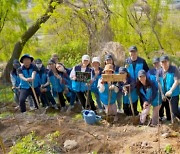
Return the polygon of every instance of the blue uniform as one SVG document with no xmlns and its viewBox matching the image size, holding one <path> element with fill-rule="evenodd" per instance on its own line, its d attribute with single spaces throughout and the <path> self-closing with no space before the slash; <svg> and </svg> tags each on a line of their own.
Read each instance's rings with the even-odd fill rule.
<svg viewBox="0 0 180 154">
<path fill-rule="evenodd" d="M 80 82 L 72 80 L 72 89 L 76 92 L 84 92 L 88 90 L 88 88 L 86 84 L 87 83 L 81 82 Z M 81 72 L 81 66 L 79 65 L 77 66 L 75 66 L 75 72 Z M 85 72 L 87 72 L 91 73 L 91 68 L 87 67 L 86 68 Z"/>
<path fill-rule="evenodd" d="M 95 75 L 94 68 L 92 71 L 92 75 L 93 81 L 91 85 L 91 93 L 92 91 L 95 95 L 97 104 L 98 104 L 98 108 L 101 109 L 103 108 L 101 103 L 100 98 L 99 91 L 97 85 L 98 87 L 98 81 L 101 77 L 101 76 L 103 69 L 99 67 L 99 73 L 96 77 Z"/>
<path fill-rule="evenodd" d="M 147 72 L 149 69 L 146 62 L 145 61 L 145 60 L 139 57 L 138 57 L 136 61 L 132 61 L 131 58 L 126 59 L 126 64 L 128 64 L 129 65 L 127 69 L 129 74 L 130 74 L 131 77 L 135 80 L 137 80 L 138 74 L 139 71 L 143 69 Z"/>
<path fill-rule="evenodd" d="M 20 96 L 19 100 L 20 102 L 20 106 L 21 112 L 26 112 L 26 107 L 25 102 L 26 98 L 30 95 L 32 96 L 35 104 L 35 107 L 38 108 L 38 106 L 34 94 L 31 89 L 31 84 L 35 91 L 37 97 L 38 97 L 40 92 L 39 93 L 39 88 L 40 84 L 39 83 L 39 79 L 36 73 L 33 83 L 28 83 L 28 82 L 21 79 L 20 80 Z M 33 72 L 37 72 L 37 67 L 35 65 L 31 64 L 30 64 L 29 68 L 26 68 L 24 65 L 19 68 L 18 71 L 19 74 L 23 74 L 25 78 L 31 78 Z"/>
<path fill-rule="evenodd" d="M 147 101 L 149 103 L 153 106 L 155 107 L 156 106 L 160 105 L 162 102 L 162 98 L 161 100 L 160 93 L 158 97 L 158 91 L 157 87 L 156 87 L 152 85 L 149 87 L 142 86 L 140 89 L 140 94 L 142 97 L 143 102 Z"/>
<path fill-rule="evenodd" d="M 54 107 L 56 104 L 56 103 L 51 93 L 51 89 L 50 85 L 47 86 L 42 88 L 46 88 L 46 92 L 41 92 L 41 96 L 40 94 L 41 101 L 44 107 L 49 106 L 49 102 L 51 102 Z M 37 71 L 37 77 L 38 75 L 40 85 L 43 85 L 47 83 L 48 81 L 48 71 L 43 65 L 40 70 Z"/>
<path fill-rule="evenodd" d="M 180 74 L 178 70 L 175 66 L 170 65 L 168 71 L 166 72 L 163 71 L 163 83 L 161 84 L 162 86 L 163 91 L 164 95 L 171 89 L 173 84 L 174 84 L 176 78 L 178 81 L 180 78 Z M 180 113 L 178 109 L 179 98 L 180 90 L 180 85 L 178 85 L 173 91 L 171 97 L 168 97 L 169 100 L 171 100 L 171 105 L 173 114 L 180 119 Z M 171 120 L 169 105 L 169 103 L 166 99 L 166 101 L 163 101 L 162 104 L 159 115 L 161 116 L 159 117 L 163 117 L 164 115 L 164 106 L 166 110 L 166 114 L 167 120 Z"/>
<path fill-rule="evenodd" d="M 18 71 L 19 74 L 23 74 L 25 78 L 31 78 L 32 76 L 32 72 L 35 71 L 36 73 L 37 69 L 36 66 L 35 66 L 32 64 L 31 63 L 29 68 L 26 68 L 24 65 L 19 68 Z M 30 87 L 29 83 L 28 82 L 21 79 L 20 80 L 20 88 L 23 89 L 29 89 Z M 39 81 L 39 77 L 38 79 L 37 73 L 35 77 L 35 78 L 32 84 L 33 87 L 36 88 L 40 86 Z"/>
<path fill-rule="evenodd" d="M 105 105 L 108 105 L 108 100 L 110 92 L 109 87 L 107 83 L 104 83 L 105 89 L 102 93 L 100 91 L 100 98 L 101 102 Z M 117 97 L 117 93 L 113 90 L 111 92 L 110 104 L 114 104 L 116 101 Z"/>
</svg>

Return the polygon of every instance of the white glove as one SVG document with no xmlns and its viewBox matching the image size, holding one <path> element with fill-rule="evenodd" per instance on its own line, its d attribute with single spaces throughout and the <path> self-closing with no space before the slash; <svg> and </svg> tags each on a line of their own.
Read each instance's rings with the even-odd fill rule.
<svg viewBox="0 0 180 154">
<path fill-rule="evenodd" d="M 166 92 L 165 96 L 170 97 L 172 95 L 172 91 L 170 90 Z"/>
</svg>

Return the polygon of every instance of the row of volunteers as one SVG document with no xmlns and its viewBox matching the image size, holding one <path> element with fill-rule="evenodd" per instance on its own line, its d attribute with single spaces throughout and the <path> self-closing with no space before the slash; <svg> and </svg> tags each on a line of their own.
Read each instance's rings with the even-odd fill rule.
<svg viewBox="0 0 180 154">
<path fill-rule="evenodd" d="M 140 124 L 144 124 L 152 106 L 153 110 L 151 124 L 155 126 L 158 122 L 158 119 L 163 120 L 165 119 L 164 111 L 166 114 L 166 118 L 169 122 L 171 119 L 171 112 L 169 102 L 171 103 L 173 117 L 176 117 L 180 119 L 180 112 L 178 108 L 180 88 L 179 83 L 180 77 L 180 73 L 176 66 L 171 65 L 168 55 L 164 55 L 159 58 L 157 57 L 153 59 L 153 68 L 149 69 L 148 65 L 144 59 L 138 56 L 138 51 L 136 46 L 131 46 L 129 49 L 129 57 L 125 61 L 125 66 L 120 67 L 115 65 L 113 57 L 111 54 L 107 54 L 104 59 L 105 67 L 101 69 L 101 64 L 100 57 L 93 57 L 91 62 L 89 55 L 83 55 L 81 63 L 75 66 L 71 69 L 67 68 L 61 63 L 58 61 L 58 57 L 55 53 L 48 62 L 48 66 L 46 68 L 40 58 L 35 60 L 31 55 L 26 54 L 21 57 L 19 62 L 18 60 L 14 60 L 13 65 L 13 69 L 10 75 L 13 87 L 15 101 L 19 105 L 21 112 L 26 112 L 26 101 L 30 102 L 30 109 L 33 109 L 32 100 L 33 100 L 35 110 L 39 107 L 39 102 L 41 102 L 43 107 L 47 108 L 52 107 L 55 109 L 59 109 L 59 104 L 61 112 L 68 110 L 69 111 L 73 109 L 76 102 L 80 102 L 83 109 L 89 108 L 100 113 L 104 111 L 109 115 L 113 115 L 116 122 L 118 120 L 117 113 L 119 112 L 123 112 L 128 116 L 132 116 L 132 111 L 130 103 L 132 103 L 135 116 L 140 114 Z M 109 83 L 103 81 L 102 74 L 125 74 L 126 78 L 124 81 L 120 82 Z M 87 83 L 77 81 L 76 72 L 87 72 L 91 73 L 91 80 Z M 141 114 L 137 111 L 138 99 L 140 100 L 140 103 L 142 110 Z M 92 94 L 96 97 L 93 99 Z M 97 104 L 97 108 L 95 104 L 95 100 Z"/>
</svg>

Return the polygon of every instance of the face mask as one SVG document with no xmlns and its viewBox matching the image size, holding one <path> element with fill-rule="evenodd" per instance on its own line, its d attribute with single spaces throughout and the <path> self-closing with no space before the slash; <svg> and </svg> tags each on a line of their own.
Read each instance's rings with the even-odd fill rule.
<svg viewBox="0 0 180 154">
<path fill-rule="evenodd" d="M 17 69 L 20 67 L 20 64 L 13 64 L 13 66 L 16 70 Z"/>
<path fill-rule="evenodd" d="M 36 64 L 36 66 L 39 70 L 42 66 L 42 64 Z"/>
</svg>

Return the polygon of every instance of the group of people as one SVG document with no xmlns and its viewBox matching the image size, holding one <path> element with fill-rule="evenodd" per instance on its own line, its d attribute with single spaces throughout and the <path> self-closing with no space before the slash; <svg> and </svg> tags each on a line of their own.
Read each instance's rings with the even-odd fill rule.
<svg viewBox="0 0 180 154">
<path fill-rule="evenodd" d="M 136 115 L 140 115 L 140 124 L 144 124 L 152 106 L 153 110 L 152 114 L 151 125 L 157 125 L 159 119 L 164 120 L 165 119 L 169 121 L 176 116 L 180 120 L 180 111 L 178 107 L 180 88 L 179 84 L 180 78 L 180 72 L 176 66 L 171 65 L 169 57 L 166 55 L 159 57 L 155 57 L 152 62 L 154 67 L 151 70 L 144 59 L 138 56 L 138 51 L 136 46 L 131 46 L 129 49 L 129 57 L 125 61 L 125 65 L 121 67 L 115 65 L 113 55 L 109 54 L 105 54 L 104 61 L 105 67 L 101 68 L 101 57 L 93 57 L 91 62 L 89 55 L 83 55 L 82 58 L 81 63 L 70 69 L 65 67 L 63 63 L 59 62 L 58 55 L 54 54 L 48 62 L 48 66 L 44 66 L 41 59 L 34 60 L 34 58 L 28 54 L 23 55 L 20 59 L 20 63 L 18 60 L 14 60 L 13 65 L 13 69 L 10 74 L 13 87 L 14 97 L 15 101 L 22 112 L 26 112 L 26 101 L 29 102 L 31 110 L 38 109 L 41 101 L 43 107 L 47 108 L 52 107 L 57 110 L 60 109 L 60 112 L 71 111 L 74 107 L 74 103 L 79 103 L 82 105 L 82 109 L 90 109 L 95 111 L 98 113 L 105 112 L 106 114 L 114 116 L 114 121 L 118 121 L 117 112 L 126 114 L 127 116 Z M 124 81 L 116 82 L 111 82 L 103 81 L 102 74 L 124 74 L 125 78 Z M 90 80 L 84 82 L 77 80 L 77 72 L 86 72 L 91 74 Z M 137 110 L 138 100 L 142 109 L 141 113 Z M 172 109 L 172 115 L 171 112 L 171 107 Z M 95 104 L 96 101 L 97 107 Z"/>
</svg>

